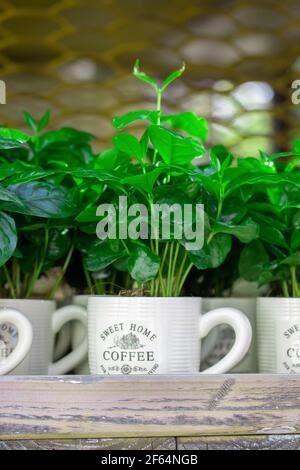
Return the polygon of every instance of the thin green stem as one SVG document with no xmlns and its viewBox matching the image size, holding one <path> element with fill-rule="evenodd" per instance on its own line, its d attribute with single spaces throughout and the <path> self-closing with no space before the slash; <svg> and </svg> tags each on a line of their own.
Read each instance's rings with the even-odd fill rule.
<svg viewBox="0 0 300 470">
<path fill-rule="evenodd" d="M 163 90 L 159 89 L 158 88 L 157 92 L 156 109 L 157 113 L 158 111 L 156 124 L 159 125 L 160 125 L 161 121 L 161 105 L 162 91 Z M 153 163 L 155 166 L 157 157 L 158 152 L 157 149 L 155 149 L 153 157 Z"/>
<path fill-rule="evenodd" d="M 9 288 L 11 297 L 15 299 L 16 297 L 16 293 L 13 282 L 7 267 L 5 263 L 3 266 L 3 271 Z"/>
<path fill-rule="evenodd" d="M 91 276 L 84 263 L 82 263 L 83 267 L 83 269 L 84 273 L 88 288 L 89 288 L 90 295 L 93 295 L 94 293 L 94 289 L 92 281 Z"/>
<path fill-rule="evenodd" d="M 296 273 L 296 268 L 295 266 L 291 266 L 290 271 L 291 271 L 292 285 L 292 293 L 293 297 L 299 297 L 299 293 L 298 284 Z"/>
<path fill-rule="evenodd" d="M 176 247 L 174 256 L 172 264 L 171 277 L 170 282 L 171 280 L 171 289 L 169 293 L 170 297 L 172 294 L 173 289 L 174 291 L 174 281 L 175 273 L 177 262 L 179 252 L 180 248 L 180 244 L 178 243 L 176 243 Z"/>
<path fill-rule="evenodd" d="M 188 267 L 183 275 L 177 291 L 175 294 L 175 296 L 179 296 L 181 292 L 187 277 L 189 274 L 193 266 L 193 263 L 190 263 Z"/>
<path fill-rule="evenodd" d="M 44 245 L 40 261 L 39 263 L 36 263 L 33 275 L 31 278 L 27 292 L 26 297 L 26 299 L 30 297 L 34 288 L 35 284 L 39 278 L 43 268 L 45 261 L 48 248 L 49 238 L 49 231 L 47 227 L 46 226 L 45 232 Z"/>
<path fill-rule="evenodd" d="M 281 283 L 281 285 L 284 297 L 287 297 L 288 299 L 289 295 L 288 285 L 287 281 L 283 280 Z"/>
<path fill-rule="evenodd" d="M 56 281 L 53 287 L 50 292 L 49 297 L 49 299 L 53 299 L 57 290 L 61 283 L 64 277 L 68 267 L 71 260 L 74 249 L 74 246 L 73 243 L 70 249 L 66 258 L 60 274 L 56 280 Z"/>
<path fill-rule="evenodd" d="M 175 286 L 175 296 L 177 296 L 178 289 L 180 281 L 187 259 L 187 252 L 185 251 L 183 258 L 181 263 L 176 277 Z"/>
<path fill-rule="evenodd" d="M 168 274 L 167 277 L 167 296 L 171 296 L 172 292 L 172 277 L 171 279 L 172 267 L 173 258 L 174 248 L 174 242 L 171 242 L 169 256 Z"/>
</svg>

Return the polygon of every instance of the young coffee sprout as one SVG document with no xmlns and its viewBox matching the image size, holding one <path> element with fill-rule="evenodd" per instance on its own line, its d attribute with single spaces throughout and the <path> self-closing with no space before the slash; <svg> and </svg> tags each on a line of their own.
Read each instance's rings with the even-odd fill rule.
<svg viewBox="0 0 300 470">
<path fill-rule="evenodd" d="M 157 115 L 156 124 L 158 125 L 160 124 L 161 110 L 161 100 L 163 92 L 167 89 L 170 84 L 182 75 L 185 70 L 185 64 L 184 62 L 181 68 L 171 73 L 164 81 L 160 88 L 155 80 L 140 70 L 139 65 L 140 67 L 140 61 L 138 58 L 135 63 L 133 71 L 133 75 L 138 79 L 146 82 L 153 87 L 156 93 L 156 107 Z"/>
</svg>

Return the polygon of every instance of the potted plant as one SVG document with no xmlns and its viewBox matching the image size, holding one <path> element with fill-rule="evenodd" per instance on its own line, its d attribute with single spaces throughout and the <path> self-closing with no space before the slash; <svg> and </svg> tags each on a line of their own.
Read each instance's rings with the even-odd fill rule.
<svg viewBox="0 0 300 470">
<path fill-rule="evenodd" d="M 256 237 L 258 228 L 253 221 L 241 218 L 236 224 L 231 220 L 225 224 L 221 219 L 227 198 L 232 192 L 227 187 L 227 176 L 232 156 L 222 147 L 212 148 L 211 155 L 213 172 L 209 173 L 193 165 L 193 160 L 204 155 L 206 151 L 203 145 L 207 135 L 206 121 L 194 113 L 186 112 L 173 115 L 164 115 L 161 106 L 163 93 L 170 84 L 183 73 L 184 67 L 170 75 L 160 86 L 150 77 L 140 70 L 138 61 L 134 69 L 135 77 L 148 83 L 156 93 L 156 110 L 136 110 L 113 120 L 113 124 L 120 132 L 137 120 L 149 123 L 140 139 L 127 132 L 121 132 L 113 138 L 113 147 L 99 156 L 97 164 L 101 166 L 103 182 L 114 192 L 108 207 L 105 192 L 103 202 L 107 210 L 102 212 L 101 197 L 90 211 L 80 215 L 80 221 L 98 221 L 97 230 L 99 239 L 91 243 L 84 257 L 85 269 L 90 272 L 102 270 L 110 266 L 128 273 L 134 282 L 133 288 L 126 292 L 127 296 L 92 296 L 89 301 L 89 341 L 91 373 L 119 373 L 190 372 L 199 370 L 199 336 L 205 336 L 211 328 L 225 321 L 233 326 L 237 335 L 237 340 L 233 349 L 219 364 L 212 368 L 209 372 L 223 372 L 238 362 L 249 348 L 251 336 L 249 323 L 241 313 L 228 308 L 215 311 L 201 317 L 199 334 L 199 315 L 201 311 L 201 299 L 181 297 L 188 274 L 194 265 L 201 269 L 220 266 L 230 251 L 232 238 L 236 236 L 246 242 Z M 197 207 L 201 204 L 202 216 L 204 236 L 204 245 L 192 248 L 184 228 L 190 235 L 197 220 L 197 215 L 193 214 L 188 222 L 181 217 L 170 220 L 168 210 L 159 215 L 155 226 L 153 214 L 157 207 L 162 205 L 183 210 L 186 205 Z M 99 174 L 94 167 L 84 174 L 90 181 L 97 180 Z M 169 229 L 168 237 L 161 236 L 158 226 L 166 223 Z M 212 194 L 216 197 L 216 204 L 210 205 L 208 201 Z M 178 230 L 186 236 L 177 238 Z"/>
<path fill-rule="evenodd" d="M 254 166 L 263 170 L 270 179 L 278 181 L 275 186 L 265 186 L 258 184 L 253 187 L 247 203 L 247 211 L 259 225 L 259 238 L 243 248 L 240 258 L 239 267 L 241 275 L 248 280 L 258 280 L 260 285 L 269 284 L 268 296 L 257 300 L 257 331 L 259 366 L 260 372 L 299 372 L 300 363 L 299 358 L 299 333 L 300 313 L 299 290 L 298 276 L 299 276 L 300 247 L 299 226 L 298 222 L 300 214 L 299 181 L 299 170 L 297 166 L 299 159 L 298 149 L 299 145 L 295 142 L 293 152 L 271 155 L 261 154 L 261 160 L 254 163 L 253 159 L 249 159 L 239 165 Z M 293 157 L 287 163 L 282 161 L 282 157 Z"/>
<path fill-rule="evenodd" d="M 74 249 L 74 238 L 76 231 L 75 217 L 80 209 L 82 202 L 82 194 L 76 181 L 66 170 L 69 166 L 69 159 L 75 155 L 84 160 L 88 155 L 88 147 L 91 136 L 72 129 L 60 129 L 59 131 L 43 132 L 49 118 L 49 112 L 38 122 L 25 112 L 25 118 L 34 133 L 33 137 L 14 129 L 0 128 L 0 148 L 1 160 L 0 164 L 1 184 L 0 262 L 1 308 L 14 308 L 23 313 L 33 327 L 33 340 L 29 364 L 22 363 L 17 371 L 19 373 L 45 374 L 49 371 L 62 373 L 73 368 L 86 353 L 86 341 L 81 344 L 77 352 L 57 363 L 55 367 L 51 365 L 54 340 L 54 336 L 66 322 L 76 318 L 82 322 L 86 322 L 85 311 L 77 307 L 71 308 L 65 307 L 56 313 L 54 300 L 33 300 L 35 288 L 42 274 L 54 266 L 60 266 L 59 273 L 47 297 L 52 299 L 63 278 Z"/>
</svg>

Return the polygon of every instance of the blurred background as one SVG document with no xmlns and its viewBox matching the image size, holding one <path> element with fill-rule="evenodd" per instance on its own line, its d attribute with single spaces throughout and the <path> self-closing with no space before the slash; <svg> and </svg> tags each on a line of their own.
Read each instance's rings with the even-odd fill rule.
<svg viewBox="0 0 300 470">
<path fill-rule="evenodd" d="M 38 118 L 47 108 L 52 111 L 51 127 L 73 126 L 93 133 L 96 137 L 95 150 L 100 150 L 109 144 L 114 131 L 111 125 L 111 117 L 135 109 L 152 109 L 153 96 L 150 88 L 134 79 L 131 74 L 133 62 L 140 57 L 142 69 L 156 77 L 163 77 L 186 62 L 187 68 L 183 78 L 170 88 L 163 101 L 167 111 L 192 110 L 210 120 L 210 141 L 223 143 L 240 155 L 256 155 L 258 150 L 286 150 L 295 136 L 299 136 L 298 128 L 300 107 L 291 104 L 291 82 L 300 77 L 300 0 L 288 0 L 284 2 L 263 0 L 72 0 L 0 0 L 0 78 L 7 83 L 7 105 L 0 106 L 0 123 L 24 129 L 22 113 L 25 109 Z"/>
</svg>

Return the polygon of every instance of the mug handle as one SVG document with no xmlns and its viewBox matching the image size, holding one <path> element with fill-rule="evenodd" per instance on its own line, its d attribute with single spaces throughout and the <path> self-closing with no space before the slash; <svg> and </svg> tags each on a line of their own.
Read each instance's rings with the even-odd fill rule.
<svg viewBox="0 0 300 470">
<path fill-rule="evenodd" d="M 62 375 L 68 372 L 74 368 L 86 358 L 88 350 L 87 334 L 81 343 L 81 344 L 63 358 L 49 365 L 48 374 L 51 375 Z M 75 305 L 68 305 L 57 310 L 52 317 L 52 328 L 55 335 L 62 327 L 66 323 L 74 320 L 78 320 L 83 324 L 86 329 L 87 325 L 87 312 L 83 307 Z"/>
<path fill-rule="evenodd" d="M 11 371 L 21 363 L 30 350 L 32 344 L 33 334 L 31 323 L 29 321 L 23 314 L 16 310 L 8 308 L 6 308 L 0 311 L 0 323 L 10 323 L 14 324 L 18 331 L 18 340 L 17 344 L 15 348 L 5 361 L 1 362 L 0 359 L 0 375 L 5 375 Z"/>
<path fill-rule="evenodd" d="M 242 360 L 248 351 L 251 344 L 252 336 L 252 330 L 251 325 L 247 317 L 239 310 L 232 308 L 218 308 L 207 313 L 200 317 L 200 322 L 199 326 L 200 330 L 200 339 L 204 338 L 209 333 L 211 329 L 221 324 L 227 324 L 233 328 L 236 336 L 234 345 L 224 358 L 223 358 L 216 364 L 201 372 L 207 374 L 212 374 L 216 373 L 221 374 L 225 373 L 229 371 Z"/>
</svg>

